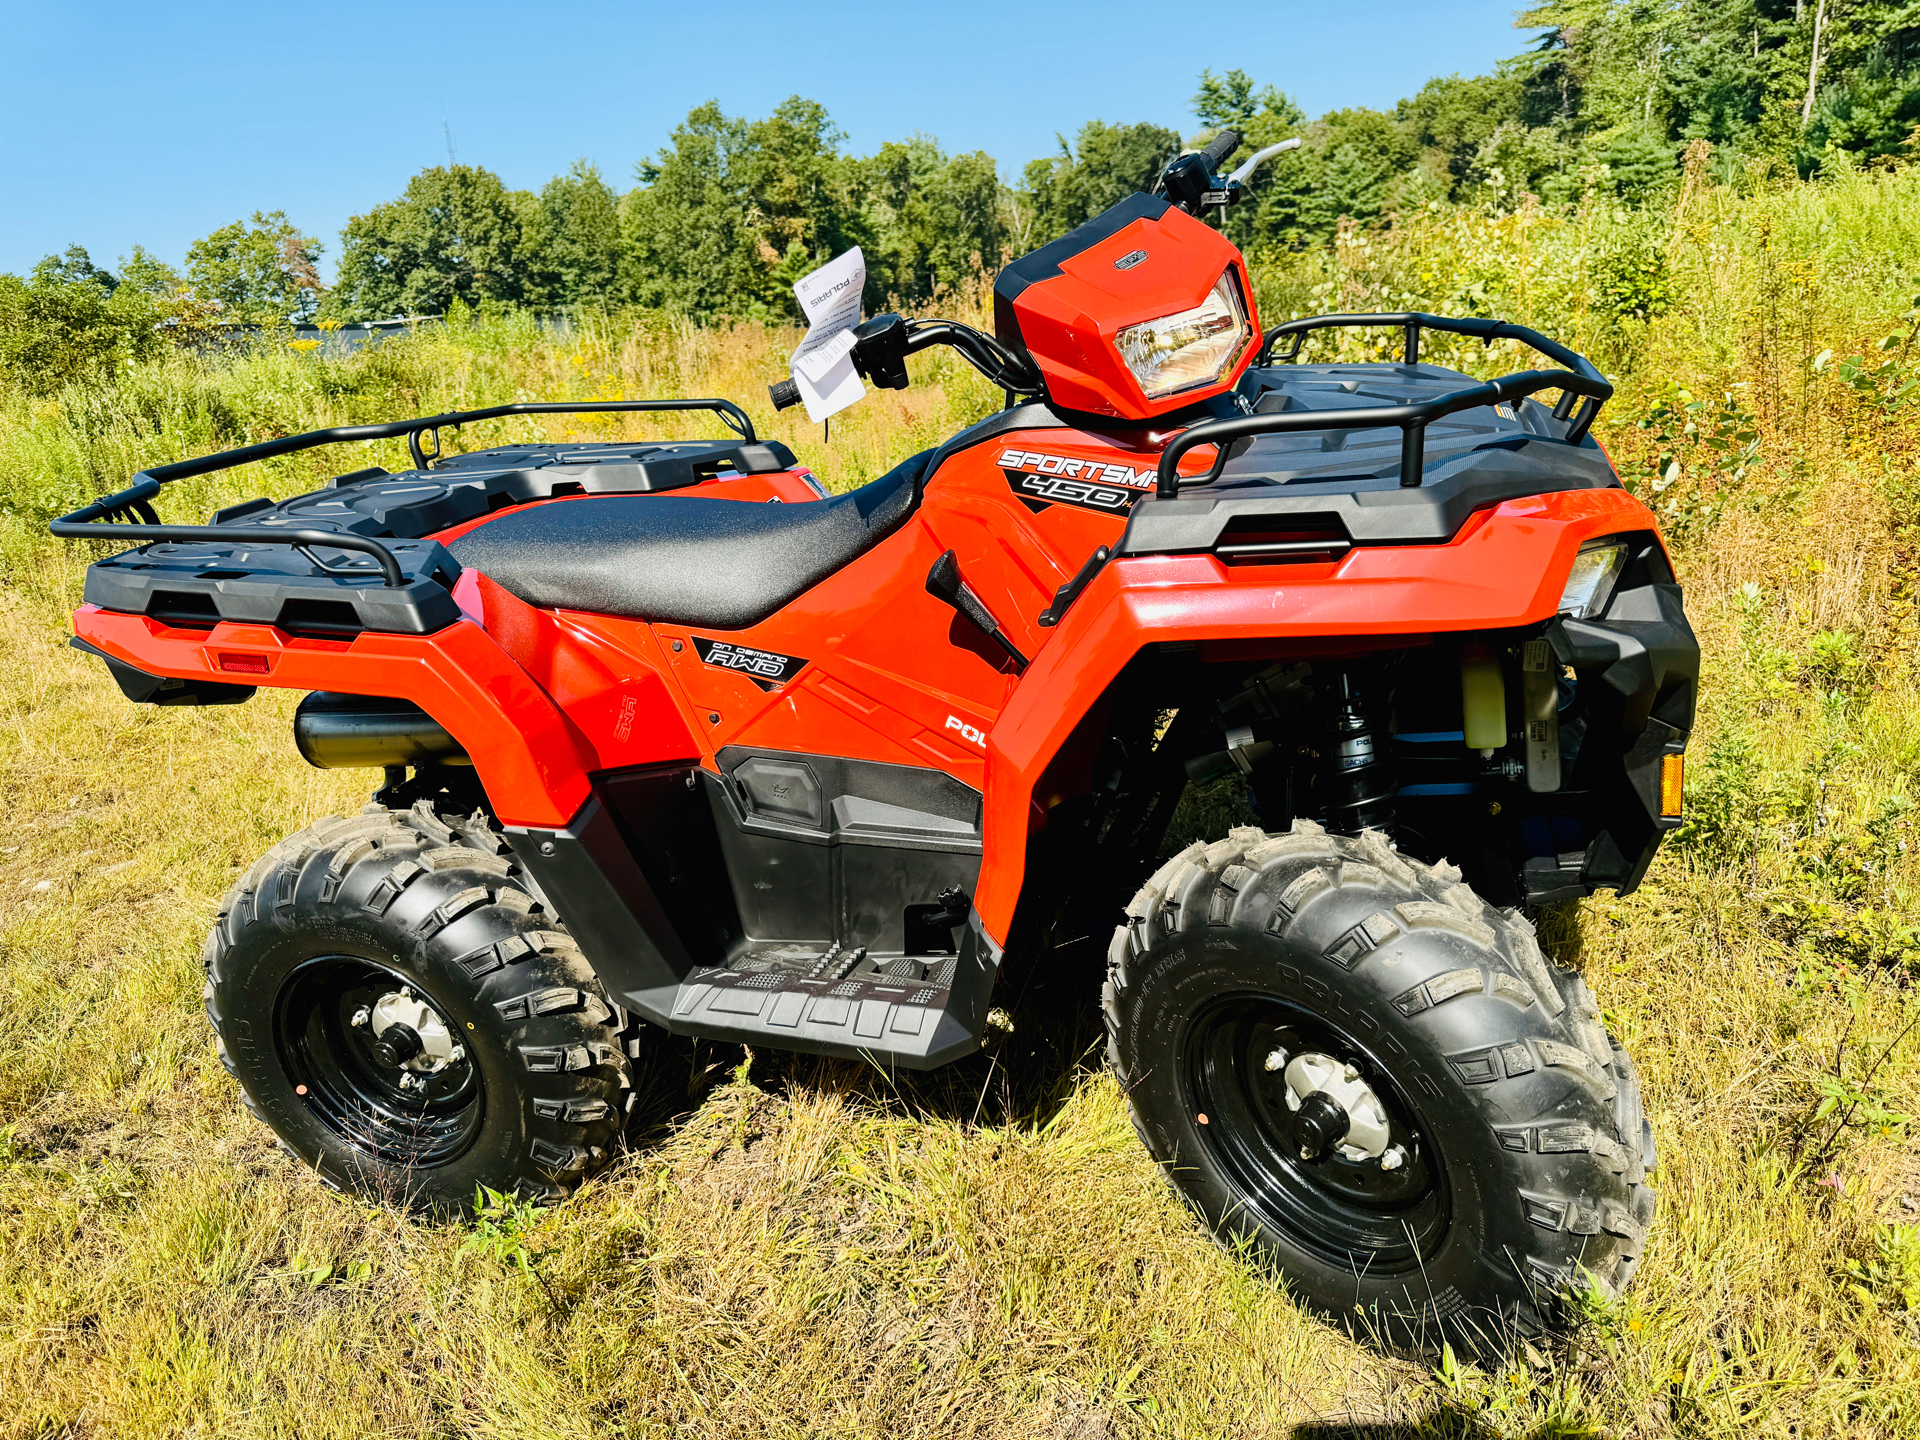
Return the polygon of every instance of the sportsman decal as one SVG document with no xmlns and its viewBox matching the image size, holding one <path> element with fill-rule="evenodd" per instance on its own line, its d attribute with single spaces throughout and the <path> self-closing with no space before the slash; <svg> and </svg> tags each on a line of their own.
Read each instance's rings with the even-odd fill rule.
<svg viewBox="0 0 1921 1441">
<path fill-rule="evenodd" d="M 1099 460 L 1006 449 L 996 461 L 1015 493 L 1035 508 L 1052 502 L 1114 514 L 1125 514 L 1139 494 L 1152 492 L 1156 483 L 1156 469 L 1152 466 L 1141 469 Z"/>
<path fill-rule="evenodd" d="M 792 679 L 808 663 L 805 659 L 749 648 L 730 642 L 695 635 L 691 638 L 702 662 L 708 665 L 744 673 L 764 690 L 772 690 Z"/>
</svg>

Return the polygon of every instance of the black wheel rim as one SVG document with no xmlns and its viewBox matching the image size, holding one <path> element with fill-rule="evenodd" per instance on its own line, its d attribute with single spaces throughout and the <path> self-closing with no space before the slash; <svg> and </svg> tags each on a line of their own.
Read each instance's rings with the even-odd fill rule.
<svg viewBox="0 0 1921 1441">
<path fill-rule="evenodd" d="M 1221 1221 L 1230 1229 L 1253 1222 L 1310 1253 L 1365 1274 L 1412 1272 L 1438 1247 L 1448 1223 L 1447 1185 L 1440 1153 L 1392 1072 L 1374 1052 L 1339 1027 L 1296 1004 L 1271 995 L 1245 995 L 1220 999 L 1191 1021 L 1181 1048 L 1183 1098 L 1205 1150 L 1236 1196 Z M 1350 1161 L 1335 1148 L 1313 1160 L 1303 1160 L 1282 1072 L 1266 1070 L 1265 1059 L 1278 1048 L 1293 1056 L 1315 1051 L 1355 1065 L 1388 1114 L 1391 1146 L 1401 1146 L 1407 1158 L 1399 1169 L 1385 1171 L 1376 1160 Z"/>
<path fill-rule="evenodd" d="M 297 1098 L 327 1128 L 352 1149 L 390 1164 L 411 1168 L 445 1165 L 468 1147 L 479 1130 L 485 1095 L 470 1054 L 430 1074 L 382 1063 L 375 1054 L 372 1027 L 352 1023 L 357 1012 L 404 988 L 432 1008 L 457 1039 L 461 1033 L 446 1009 L 418 981 L 361 958 L 331 955 L 304 962 L 284 982 L 276 1010 L 276 1041 L 281 1063 Z M 402 1075 L 418 1078 L 418 1085 L 402 1088 Z"/>
</svg>

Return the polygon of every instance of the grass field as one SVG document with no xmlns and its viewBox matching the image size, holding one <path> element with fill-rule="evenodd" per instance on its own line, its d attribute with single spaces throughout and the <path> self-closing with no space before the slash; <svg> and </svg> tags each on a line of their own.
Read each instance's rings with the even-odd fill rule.
<svg viewBox="0 0 1921 1441">
<path fill-rule="evenodd" d="M 1133 1140 L 1118 1092 L 1056 1015 L 1019 1005 L 987 1055 L 926 1079 L 705 1047 L 688 1070 L 684 1114 L 563 1206 L 428 1225 L 327 1192 L 243 1113 L 200 1013 L 200 940 L 235 874 L 285 833 L 364 801 L 372 777 L 307 769 L 288 742 L 292 695 L 202 711 L 135 708 L 63 636 L 85 558 L 43 540 L 45 516 L 120 484 L 134 465 L 337 421 L 381 419 L 520 396 L 764 395 L 793 336 L 629 317 L 556 340 L 511 317 L 452 327 L 337 363 L 279 348 L 212 360 L 178 355 L 48 399 L 0 396 L 0 992 L 0 1433 L 56 1435 L 241 1434 L 1860 1435 L 1917 1435 L 1916 1168 L 1915 178 L 1911 170 L 1741 195 L 1692 187 L 1642 244 L 1660 268 L 1621 269 L 1633 218 L 1438 215 L 1262 271 L 1266 311 L 1421 307 L 1511 314 L 1591 348 L 1622 385 L 1599 433 L 1629 480 L 1665 512 L 1705 658 L 1703 715 L 1690 754 L 1690 824 L 1636 895 L 1557 908 L 1542 921 L 1549 950 L 1581 968 L 1640 1067 L 1661 1148 L 1661 1202 L 1635 1288 L 1561 1341 L 1485 1367 L 1384 1358 L 1302 1314 L 1266 1276 L 1205 1240 Z M 856 484 L 994 403 L 966 371 L 917 358 L 915 389 L 873 395 L 822 443 L 817 429 L 750 409 L 835 486 Z M 184 520 L 251 487 L 292 494 L 326 471 L 291 462 L 234 482 L 172 487 L 164 512 Z M 1662 293 L 1645 318 L 1588 304 L 1624 275 Z M 518 421 L 464 437 L 473 446 L 537 432 Z M 1510 369 L 1500 350 L 1459 363 Z"/>
</svg>

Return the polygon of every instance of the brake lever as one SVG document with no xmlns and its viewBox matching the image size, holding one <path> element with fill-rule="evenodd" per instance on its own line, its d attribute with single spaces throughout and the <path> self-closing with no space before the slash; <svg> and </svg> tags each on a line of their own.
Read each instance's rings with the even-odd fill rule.
<svg viewBox="0 0 1921 1441">
<path fill-rule="evenodd" d="M 1301 138 L 1295 137 L 1258 150 L 1227 177 L 1230 184 L 1244 184 L 1259 165 L 1271 158 L 1284 152 L 1299 148 L 1302 143 Z"/>
</svg>

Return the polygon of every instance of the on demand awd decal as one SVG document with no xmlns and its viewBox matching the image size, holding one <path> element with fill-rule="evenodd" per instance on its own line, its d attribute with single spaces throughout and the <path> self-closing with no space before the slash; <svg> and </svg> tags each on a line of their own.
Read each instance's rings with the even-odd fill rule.
<svg viewBox="0 0 1921 1441">
<path fill-rule="evenodd" d="M 744 673 L 764 690 L 771 690 L 791 680 L 806 663 L 806 659 L 744 647 L 730 642 L 695 635 L 691 637 L 702 663 Z"/>
<path fill-rule="evenodd" d="M 1154 466 L 1138 469 L 1122 464 L 1007 448 L 997 460 L 1013 491 L 1035 508 L 1051 502 L 1123 515 L 1139 495 L 1154 490 L 1156 473 Z"/>
</svg>

